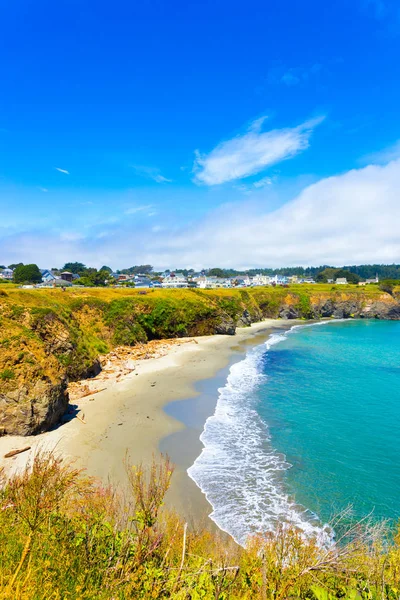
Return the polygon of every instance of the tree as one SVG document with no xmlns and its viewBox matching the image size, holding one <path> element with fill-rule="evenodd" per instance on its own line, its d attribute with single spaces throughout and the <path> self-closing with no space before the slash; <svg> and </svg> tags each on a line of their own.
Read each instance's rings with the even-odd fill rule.
<svg viewBox="0 0 400 600">
<path fill-rule="evenodd" d="M 6 268 L 6 266 L 2 265 L 0 265 L 0 269 L 2 270 Z"/>
<path fill-rule="evenodd" d="M 40 283 L 42 280 L 42 276 L 40 270 L 36 264 L 30 264 L 28 265 L 20 265 L 15 268 L 13 275 L 13 279 L 15 283 Z"/>
<path fill-rule="evenodd" d="M 101 271 L 108 271 L 106 272 L 111 273 L 113 272 L 111 268 L 107 266 L 102 266 L 100 270 Z"/>
<path fill-rule="evenodd" d="M 64 266 L 62 270 L 70 272 L 74 274 L 81 274 L 81 273 L 86 271 L 86 267 L 83 263 L 77 262 L 69 262 L 64 265 Z"/>
<path fill-rule="evenodd" d="M 19 266 L 23 266 L 23 263 L 18 263 L 14 264 L 8 265 L 8 268 L 13 270 Z"/>
<path fill-rule="evenodd" d="M 321 283 L 327 283 L 327 277 L 324 273 L 320 272 L 322 273 L 318 273 L 315 279 L 316 282 Z"/>
<path fill-rule="evenodd" d="M 349 271 L 345 269 L 338 269 L 335 273 L 335 279 L 340 278 L 346 278 L 348 283 L 357 284 L 358 284 L 361 278 L 356 274 Z"/>
<path fill-rule="evenodd" d="M 220 268 L 213 268 L 209 270 L 208 274 L 209 276 L 218 277 L 224 277 L 224 271 Z"/>
<path fill-rule="evenodd" d="M 134 275 L 139 274 L 148 274 L 152 272 L 153 270 L 153 266 L 151 265 L 137 265 L 131 267 L 127 269 L 123 269 L 119 272 L 122 274 Z"/>
</svg>

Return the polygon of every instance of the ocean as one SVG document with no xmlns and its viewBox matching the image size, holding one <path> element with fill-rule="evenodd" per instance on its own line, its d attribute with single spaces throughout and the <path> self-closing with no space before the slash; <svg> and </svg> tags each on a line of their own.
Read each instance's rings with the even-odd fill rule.
<svg viewBox="0 0 400 600">
<path fill-rule="evenodd" d="M 219 395 L 214 415 L 208 418 L 200 438 L 205 448 L 187 472 L 205 494 L 213 509 L 211 516 L 218 526 L 243 544 L 250 533 L 273 530 L 278 522 L 291 522 L 307 533 L 329 538 L 333 534 L 326 525 L 336 515 L 351 504 L 355 520 L 372 513 L 373 518 L 397 519 L 400 515 L 400 322 L 348 320 L 294 326 L 290 331 L 271 335 L 265 343 L 249 350 L 245 358 L 231 367 L 226 383 L 218 391 Z"/>
</svg>

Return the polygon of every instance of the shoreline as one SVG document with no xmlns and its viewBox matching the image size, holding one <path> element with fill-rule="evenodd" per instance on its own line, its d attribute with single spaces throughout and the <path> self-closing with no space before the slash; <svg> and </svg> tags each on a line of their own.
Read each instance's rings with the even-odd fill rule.
<svg viewBox="0 0 400 600">
<path fill-rule="evenodd" d="M 6 477 L 24 468 L 38 450 L 53 451 L 59 456 L 70 460 L 79 468 L 85 469 L 88 475 L 123 488 L 126 481 L 124 458 L 129 457 L 130 464 L 147 464 L 164 449 L 165 440 L 179 432 L 184 432 L 188 429 L 179 419 L 169 413 L 168 406 L 173 402 L 192 399 L 200 395 L 199 382 L 215 382 L 227 368 L 245 354 L 248 348 L 264 341 L 274 330 L 287 329 L 297 323 L 293 320 L 279 320 L 270 319 L 253 324 L 249 327 L 238 328 L 235 336 L 221 335 L 176 339 L 169 344 L 164 341 L 164 355 L 129 361 L 128 367 L 107 376 L 107 369 L 97 377 L 80 383 L 84 387 L 93 389 L 93 384 L 102 383 L 106 388 L 75 400 L 71 407 L 73 413 L 70 420 L 51 431 L 35 436 L 6 436 L 0 438 L 0 464 Z M 180 514 L 185 520 L 213 524 L 207 517 L 212 509 L 201 491 L 186 472 L 185 461 L 175 459 L 176 469 L 166 499 L 166 505 Z M 7 459 L 3 457 L 5 453 L 31 445 L 30 450 Z M 214 390 L 214 405 L 217 400 L 217 387 L 211 383 Z M 180 448 L 181 457 L 188 456 L 184 448 Z M 193 444 L 193 435 L 188 431 L 188 441 Z"/>
</svg>

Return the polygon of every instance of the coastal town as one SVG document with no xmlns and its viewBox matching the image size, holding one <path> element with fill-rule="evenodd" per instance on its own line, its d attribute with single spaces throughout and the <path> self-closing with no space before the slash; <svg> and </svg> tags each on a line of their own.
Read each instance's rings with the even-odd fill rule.
<svg viewBox="0 0 400 600">
<path fill-rule="evenodd" d="M 16 271 L 21 265 L 0 268 L 0 281 L 19 283 L 22 287 L 37 288 L 68 287 L 75 286 L 88 287 L 99 286 L 132 287 L 142 289 L 160 288 L 167 289 L 181 289 L 190 288 L 207 289 L 230 288 L 244 288 L 266 286 L 285 286 L 297 284 L 306 284 L 327 283 L 335 285 L 346 285 L 351 284 L 366 285 L 379 283 L 379 278 L 377 274 L 372 278 L 354 280 L 354 273 L 344 276 L 343 270 L 336 270 L 341 276 L 331 277 L 319 276 L 315 278 L 298 275 L 267 275 L 262 273 L 248 274 L 240 274 L 232 276 L 224 276 L 221 269 L 213 269 L 196 272 L 194 270 L 176 271 L 167 270 L 156 274 L 148 268 L 146 273 L 134 273 L 114 272 L 107 267 L 103 268 L 96 272 L 98 276 L 96 281 L 90 281 L 83 268 L 81 274 L 68 270 L 61 270 L 42 268 L 37 270 L 35 277 L 25 279 L 16 276 Z M 37 265 L 26 265 L 31 268 Z"/>
</svg>

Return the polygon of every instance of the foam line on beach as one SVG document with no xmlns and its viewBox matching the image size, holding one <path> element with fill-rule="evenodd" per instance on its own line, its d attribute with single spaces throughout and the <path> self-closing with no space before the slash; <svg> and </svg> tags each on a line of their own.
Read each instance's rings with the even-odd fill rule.
<svg viewBox="0 0 400 600">
<path fill-rule="evenodd" d="M 214 414 L 207 419 L 200 438 L 204 446 L 200 455 L 188 470 L 188 474 L 202 490 L 213 509 L 210 517 L 222 530 L 230 534 L 240 544 L 244 545 L 249 534 L 274 530 L 278 522 L 286 522 L 297 526 L 307 535 L 315 535 L 325 543 L 332 535 L 331 531 L 319 521 L 318 516 L 298 504 L 287 494 L 283 473 L 292 466 L 283 455 L 275 451 L 272 445 L 268 425 L 262 421 L 256 409 L 257 401 L 257 390 L 268 378 L 263 372 L 262 365 L 265 353 L 301 328 L 328 323 L 318 322 L 313 324 L 296 325 L 286 332 L 272 333 L 265 343 L 249 350 L 245 358 L 231 367 L 225 386 L 218 390 L 219 396 Z"/>
</svg>

